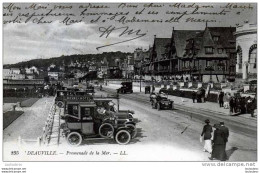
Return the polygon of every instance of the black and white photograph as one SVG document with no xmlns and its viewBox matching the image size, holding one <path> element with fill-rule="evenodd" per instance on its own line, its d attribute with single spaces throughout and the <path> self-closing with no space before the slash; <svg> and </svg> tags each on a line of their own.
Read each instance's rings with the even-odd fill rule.
<svg viewBox="0 0 260 173">
<path fill-rule="evenodd" d="M 96 3 L 92 2 L 67 3 L 37 2 L 5 2 L 1 5 L 3 9 L 2 26 L 2 60 L 3 108 L 2 158 L 3 162 L 55 162 L 145 162 L 204 162 L 204 164 L 223 164 L 242 163 L 241 172 L 257 171 L 254 163 L 258 161 L 257 129 L 257 3 L 243 2 L 238 3 L 232 2 L 207 3 L 197 2 L 135 2 Z"/>
</svg>

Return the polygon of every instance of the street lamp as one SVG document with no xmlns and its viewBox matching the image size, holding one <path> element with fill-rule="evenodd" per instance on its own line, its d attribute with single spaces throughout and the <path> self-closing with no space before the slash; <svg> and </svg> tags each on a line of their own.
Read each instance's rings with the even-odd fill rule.
<svg viewBox="0 0 260 173">
<path fill-rule="evenodd" d="M 141 62 L 139 72 L 140 85 L 140 93 L 141 91 L 141 78 L 142 80 L 141 74 L 142 62 L 141 60 Z"/>
<path fill-rule="evenodd" d="M 199 82 L 203 81 L 201 79 L 201 65 L 199 65 Z"/>
</svg>

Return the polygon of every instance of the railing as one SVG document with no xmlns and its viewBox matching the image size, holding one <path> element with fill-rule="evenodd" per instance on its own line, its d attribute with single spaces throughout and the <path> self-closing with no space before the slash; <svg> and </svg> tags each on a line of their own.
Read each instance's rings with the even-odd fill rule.
<svg viewBox="0 0 260 173">
<path fill-rule="evenodd" d="M 53 125 L 55 112 L 56 112 L 56 108 L 55 99 L 54 99 L 48 115 L 47 120 L 45 123 L 45 126 L 43 128 L 43 133 L 41 138 L 41 142 L 45 145 L 47 145 L 49 142 L 51 137 Z"/>
</svg>

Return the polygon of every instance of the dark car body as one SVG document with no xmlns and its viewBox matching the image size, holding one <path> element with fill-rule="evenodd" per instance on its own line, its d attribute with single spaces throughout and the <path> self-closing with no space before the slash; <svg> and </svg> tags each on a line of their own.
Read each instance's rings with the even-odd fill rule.
<svg viewBox="0 0 260 173">
<path fill-rule="evenodd" d="M 75 146 L 80 145 L 83 139 L 106 138 L 115 139 L 118 144 L 127 144 L 130 140 L 130 139 L 135 137 L 137 131 L 136 130 L 135 123 L 129 113 L 125 112 L 113 112 L 102 106 L 107 104 L 98 104 L 94 100 L 90 100 L 87 102 L 77 102 L 79 101 L 71 102 L 67 102 L 66 105 L 67 109 L 65 111 L 65 125 L 62 125 L 63 133 L 67 138 L 68 143 Z"/>
<path fill-rule="evenodd" d="M 162 94 L 159 94 L 151 93 L 150 97 L 150 101 L 152 106 L 152 108 L 154 108 L 158 110 L 165 109 L 173 109 L 174 103 L 173 101 L 167 98 L 168 97 Z"/>
<path fill-rule="evenodd" d="M 133 86 L 132 82 L 122 82 L 121 85 L 122 85 L 118 90 L 117 88 L 117 93 L 133 93 Z"/>
</svg>

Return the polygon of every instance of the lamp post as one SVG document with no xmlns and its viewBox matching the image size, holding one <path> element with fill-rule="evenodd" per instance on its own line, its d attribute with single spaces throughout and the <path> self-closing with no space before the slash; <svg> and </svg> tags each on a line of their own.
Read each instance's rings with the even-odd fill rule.
<svg viewBox="0 0 260 173">
<path fill-rule="evenodd" d="M 222 82 L 225 83 L 225 72 L 226 68 L 225 70 L 225 64 L 223 63 L 221 63 L 222 68 L 223 72 L 223 78 Z"/>
<path fill-rule="evenodd" d="M 203 81 L 201 79 L 201 65 L 199 65 L 199 82 Z"/>
<path fill-rule="evenodd" d="M 141 62 L 139 72 L 140 85 L 140 93 L 141 91 L 141 78 L 142 80 L 141 73 L 142 61 Z"/>
</svg>

